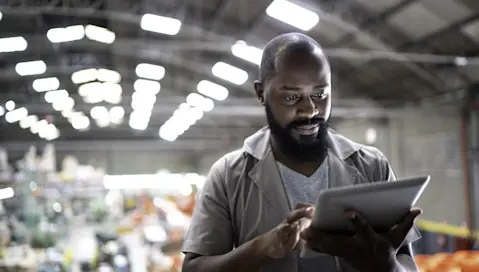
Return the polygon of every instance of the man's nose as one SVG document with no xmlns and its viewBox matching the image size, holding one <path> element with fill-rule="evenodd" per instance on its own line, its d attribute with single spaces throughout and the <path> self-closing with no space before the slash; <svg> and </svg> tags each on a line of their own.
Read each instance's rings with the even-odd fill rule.
<svg viewBox="0 0 479 272">
<path fill-rule="evenodd" d="M 299 103 L 298 112 L 298 117 L 310 119 L 318 115 L 319 114 L 319 110 L 317 109 L 316 105 L 312 100 L 311 98 L 306 98 L 308 99 L 304 99 Z"/>
</svg>

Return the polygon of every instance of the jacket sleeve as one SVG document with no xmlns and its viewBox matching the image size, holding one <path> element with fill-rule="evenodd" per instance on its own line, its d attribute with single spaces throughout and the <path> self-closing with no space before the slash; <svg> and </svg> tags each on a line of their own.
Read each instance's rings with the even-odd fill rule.
<svg viewBox="0 0 479 272">
<path fill-rule="evenodd" d="M 378 180 L 381 180 L 393 182 L 397 180 L 396 175 L 394 172 L 387 159 L 382 153 L 383 152 L 378 151 L 378 162 L 379 164 L 378 171 L 380 175 L 381 179 Z M 415 225 L 408 234 L 403 244 L 403 246 L 407 246 L 420 239 L 421 235 L 419 231 Z"/>
<path fill-rule="evenodd" d="M 398 261 L 406 271 L 419 271 L 416 262 L 415 264 L 414 256 L 412 248 L 412 243 L 420 239 L 421 235 L 419 231 L 415 225 L 407 235 L 402 245 L 398 251 L 397 256 Z M 379 171 L 382 176 L 382 180 L 386 180 L 392 182 L 396 181 L 396 176 L 386 157 L 379 151 Z"/>
<path fill-rule="evenodd" d="M 227 196 L 224 183 L 225 163 L 225 158 L 222 158 L 213 165 L 202 189 L 198 196 L 196 204 L 189 229 L 186 235 L 182 251 L 185 253 L 192 253 L 200 255 L 218 255 L 227 253 L 233 249 L 233 231 Z"/>
<path fill-rule="evenodd" d="M 378 163 L 379 165 L 378 170 L 380 177 L 379 181 L 380 180 L 387 181 L 396 181 L 396 175 L 394 171 L 390 165 L 387 159 L 384 155 L 383 153 L 378 150 Z"/>
</svg>

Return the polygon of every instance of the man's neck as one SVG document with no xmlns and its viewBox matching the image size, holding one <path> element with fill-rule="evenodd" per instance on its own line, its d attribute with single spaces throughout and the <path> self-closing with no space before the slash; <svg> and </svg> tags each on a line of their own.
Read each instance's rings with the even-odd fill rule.
<svg viewBox="0 0 479 272">
<path fill-rule="evenodd" d="M 315 173 L 318 168 L 324 160 L 325 156 L 316 160 L 306 161 L 301 161 L 295 158 L 293 158 L 288 154 L 282 150 L 276 139 L 272 135 L 271 140 L 271 144 L 272 150 L 276 160 L 287 167 L 301 174 L 306 176 L 310 176 Z"/>
</svg>

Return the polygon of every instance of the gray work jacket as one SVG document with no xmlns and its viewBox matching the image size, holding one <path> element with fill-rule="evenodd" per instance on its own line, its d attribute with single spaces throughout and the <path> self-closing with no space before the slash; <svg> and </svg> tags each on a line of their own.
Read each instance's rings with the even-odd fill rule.
<svg viewBox="0 0 479 272">
<path fill-rule="evenodd" d="M 183 252 L 189 252 L 201 255 L 217 255 L 224 254 L 252 239 L 270 230 L 282 222 L 291 210 L 270 144 L 270 130 L 266 127 L 246 139 L 242 148 L 227 154 L 213 164 L 204 186 L 199 194 L 192 221 L 183 246 Z M 329 174 L 329 187 L 337 187 L 385 180 L 394 181 L 395 176 L 384 155 L 376 148 L 356 143 L 329 129 L 328 136 L 329 148 L 328 161 L 330 169 Z M 292 253 L 282 259 L 274 260 L 263 266 L 261 272 L 298 272 L 298 253 Z M 337 271 L 345 272 L 354 271 L 342 260 L 336 258 Z M 410 243 L 421 237 L 415 227 L 407 237 L 406 243 Z"/>
</svg>

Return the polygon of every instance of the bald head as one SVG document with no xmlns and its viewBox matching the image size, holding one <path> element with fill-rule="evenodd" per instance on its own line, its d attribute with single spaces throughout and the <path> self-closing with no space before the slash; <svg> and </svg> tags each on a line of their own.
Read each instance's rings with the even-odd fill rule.
<svg viewBox="0 0 479 272">
<path fill-rule="evenodd" d="M 315 54 L 324 61 L 325 66 L 329 69 L 329 64 L 319 43 L 310 37 L 300 33 L 288 33 L 277 36 L 268 42 L 264 49 L 259 70 L 259 79 L 261 83 L 267 80 L 274 74 L 276 70 L 278 57 L 281 55 L 293 53 L 306 54 Z"/>
</svg>

